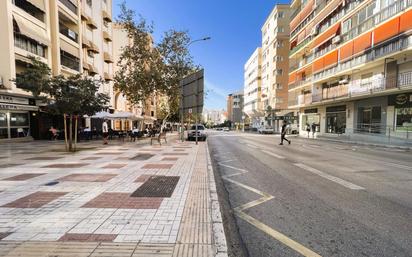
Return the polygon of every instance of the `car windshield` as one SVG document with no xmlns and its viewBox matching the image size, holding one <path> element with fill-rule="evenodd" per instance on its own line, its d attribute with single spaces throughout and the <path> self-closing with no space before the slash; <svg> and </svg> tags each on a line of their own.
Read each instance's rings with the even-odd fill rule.
<svg viewBox="0 0 412 257">
<path fill-rule="evenodd" d="M 197 130 L 204 130 L 204 126 L 197 126 Z M 196 130 L 196 125 L 193 125 L 191 128 L 191 130 Z"/>
</svg>

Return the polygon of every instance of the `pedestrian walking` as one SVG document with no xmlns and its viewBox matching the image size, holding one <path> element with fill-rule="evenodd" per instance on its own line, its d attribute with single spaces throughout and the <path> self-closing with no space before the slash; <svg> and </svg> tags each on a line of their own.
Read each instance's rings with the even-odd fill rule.
<svg viewBox="0 0 412 257">
<path fill-rule="evenodd" d="M 283 121 L 283 124 L 281 128 L 281 141 L 279 145 L 283 145 L 283 142 L 284 140 L 288 142 L 289 146 L 291 144 L 291 140 L 286 139 L 287 123 L 286 121 Z"/>
<path fill-rule="evenodd" d="M 315 138 L 316 128 L 317 126 L 315 122 L 313 122 L 311 127 L 312 129 L 312 137 Z"/>
<path fill-rule="evenodd" d="M 56 140 L 58 137 L 58 133 L 57 129 L 55 129 L 52 125 L 49 130 L 49 131 L 51 134 L 51 140 Z"/>
<path fill-rule="evenodd" d="M 104 120 L 104 122 L 102 124 L 103 141 L 103 144 L 106 145 L 108 144 L 108 125 L 106 120 Z"/>
<path fill-rule="evenodd" d="M 307 136 L 309 139 L 310 135 L 311 128 L 308 122 L 306 125 Z"/>
</svg>

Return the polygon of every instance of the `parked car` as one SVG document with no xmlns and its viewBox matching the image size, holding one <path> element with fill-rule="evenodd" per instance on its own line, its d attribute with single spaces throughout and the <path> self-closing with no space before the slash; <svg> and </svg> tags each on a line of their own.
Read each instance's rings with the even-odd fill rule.
<svg viewBox="0 0 412 257">
<path fill-rule="evenodd" d="M 261 134 L 272 134 L 274 133 L 273 128 L 269 127 L 261 127 L 258 129 L 258 133 Z"/>
<path fill-rule="evenodd" d="M 196 124 L 198 125 L 194 125 L 188 131 L 188 139 L 189 141 L 194 140 L 196 140 L 196 126 L 197 126 L 197 137 L 199 141 L 205 141 L 207 137 L 206 133 L 205 132 L 205 127 L 201 124 Z"/>
<path fill-rule="evenodd" d="M 227 132 L 231 130 L 227 127 L 225 127 L 224 126 L 223 131 L 226 131 Z"/>
<path fill-rule="evenodd" d="M 215 129 L 217 130 L 215 131 L 222 131 L 224 129 L 220 127 L 219 127 Z"/>
</svg>

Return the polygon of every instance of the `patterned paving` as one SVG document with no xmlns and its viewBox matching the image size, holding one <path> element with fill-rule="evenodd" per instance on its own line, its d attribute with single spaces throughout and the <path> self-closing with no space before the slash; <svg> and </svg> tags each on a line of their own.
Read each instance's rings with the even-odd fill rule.
<svg viewBox="0 0 412 257">
<path fill-rule="evenodd" d="M 39 208 L 49 203 L 66 194 L 65 192 L 38 192 L 34 193 L 16 200 L 10 203 L 6 204 L 0 207 L 19 208 Z"/>
<path fill-rule="evenodd" d="M 201 241 L 180 243 L 178 238 L 181 233 L 212 233 L 200 225 L 184 218 L 184 211 L 188 197 L 199 147 L 174 141 L 168 139 L 168 144 L 153 147 L 141 143 L 112 143 L 103 147 L 100 142 L 75 154 L 67 154 L 61 151 L 65 145 L 32 142 L 27 146 L 20 144 L 14 149 L 4 152 L 8 157 L 1 160 L 4 169 L 0 169 L 0 256 L 37 256 L 41 257 L 62 256 L 186 256 L 190 249 L 194 249 L 200 253 L 196 256 L 209 256 L 210 246 Z M 179 179 L 165 197 L 146 197 L 142 196 L 132 197 L 132 194 L 149 182 L 152 177 L 175 177 Z M 192 192 L 191 203 L 203 202 L 206 198 Z M 191 230 L 182 230 L 182 224 L 195 225 Z M 50 182 L 61 182 L 48 186 L 44 185 Z M 205 190 L 205 185 L 194 188 Z M 184 153 L 175 149 L 188 149 Z M 191 211 L 197 215 L 205 212 Z M 157 187 L 150 186 L 151 191 Z M 162 191 L 162 186 L 156 186 Z"/>
<path fill-rule="evenodd" d="M 108 181 L 114 177 L 118 175 L 116 174 L 70 174 L 72 175 L 68 175 L 59 179 L 59 181 L 63 181 L 82 182 L 104 182 Z"/>
<path fill-rule="evenodd" d="M 103 193 L 98 196 L 81 207 L 86 208 L 104 208 L 127 209 L 158 209 L 164 198 L 157 197 L 159 198 L 139 197 L 130 197 L 130 194 L 124 193 Z"/>
<path fill-rule="evenodd" d="M 169 169 L 173 167 L 173 164 L 146 164 L 141 168 L 146 169 Z"/>
<path fill-rule="evenodd" d="M 24 181 L 40 176 L 44 175 L 46 173 L 24 173 L 26 174 L 22 174 L 7 178 L 3 179 L 3 181 Z"/>
<path fill-rule="evenodd" d="M 55 168 L 64 169 L 75 168 L 79 168 L 89 165 L 88 163 L 72 163 L 68 164 L 53 164 L 42 167 L 43 168 Z"/>
</svg>

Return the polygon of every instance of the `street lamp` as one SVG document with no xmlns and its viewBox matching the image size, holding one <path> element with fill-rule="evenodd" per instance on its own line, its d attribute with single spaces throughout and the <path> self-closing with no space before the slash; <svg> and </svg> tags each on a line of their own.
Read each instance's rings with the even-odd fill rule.
<svg viewBox="0 0 412 257">
<path fill-rule="evenodd" d="M 181 137 L 182 143 L 184 140 L 184 132 L 183 128 L 184 122 L 184 117 L 183 100 L 184 95 L 183 92 L 183 84 L 181 89 L 182 93 L 181 98 Z M 187 47 L 188 47 L 194 43 L 202 41 L 206 41 L 211 39 L 211 37 L 207 36 L 209 37 L 206 37 L 190 41 L 187 45 Z M 197 131 L 197 123 L 196 126 L 196 144 L 198 144 Z M 196 98 L 197 100 L 197 96 L 196 94 Z"/>
<path fill-rule="evenodd" d="M 245 130 L 245 117 L 246 119 L 245 115 L 242 115 L 242 124 L 243 122 L 242 132 L 246 131 Z"/>
</svg>

